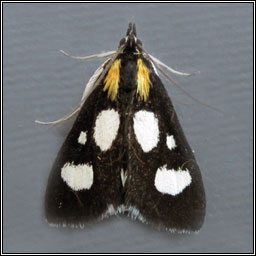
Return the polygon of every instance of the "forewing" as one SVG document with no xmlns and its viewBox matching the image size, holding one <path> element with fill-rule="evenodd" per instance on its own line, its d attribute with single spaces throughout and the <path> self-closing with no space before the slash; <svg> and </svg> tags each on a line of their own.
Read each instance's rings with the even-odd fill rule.
<svg viewBox="0 0 256 256">
<path fill-rule="evenodd" d="M 60 225 L 81 225 L 89 220 L 100 219 L 112 214 L 116 213 L 117 206 L 122 203 L 122 198 L 120 174 L 120 166 L 117 159 L 120 159 L 120 146 L 122 143 L 122 137 L 118 136 L 120 120 L 120 116 L 115 103 L 107 99 L 107 95 L 102 89 L 101 83 L 90 95 L 84 104 L 71 130 L 59 152 L 51 171 L 48 182 L 45 199 L 45 204 L 46 218 L 49 223 Z"/>
<path fill-rule="evenodd" d="M 130 151 L 130 160 L 127 168 L 127 172 L 125 200 L 125 207 L 128 212 L 133 218 L 137 218 L 144 222 L 152 223 L 158 227 L 170 230 L 185 231 L 197 231 L 202 226 L 205 214 L 205 195 L 201 175 L 193 153 L 187 141 L 180 125 L 174 108 L 161 81 L 151 67 L 151 86 L 149 98 L 146 102 L 137 99 L 134 104 L 132 121 L 130 124 L 130 135 L 132 147 Z"/>
</svg>

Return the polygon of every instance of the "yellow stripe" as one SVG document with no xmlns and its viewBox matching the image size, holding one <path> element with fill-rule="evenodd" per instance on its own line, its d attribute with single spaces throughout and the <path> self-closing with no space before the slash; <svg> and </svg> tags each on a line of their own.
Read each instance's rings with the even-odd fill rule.
<svg viewBox="0 0 256 256">
<path fill-rule="evenodd" d="M 137 94 L 139 94 L 140 98 L 146 102 L 149 96 L 150 87 L 151 83 L 149 73 L 149 71 L 147 67 L 143 62 L 141 58 L 140 57 L 137 61 Z"/>
<path fill-rule="evenodd" d="M 118 92 L 119 83 L 120 79 L 120 75 L 121 59 L 119 59 L 115 61 L 110 68 L 106 77 L 104 81 L 105 85 L 103 91 L 109 90 L 108 91 L 108 97 L 113 101 L 115 100 Z"/>
</svg>

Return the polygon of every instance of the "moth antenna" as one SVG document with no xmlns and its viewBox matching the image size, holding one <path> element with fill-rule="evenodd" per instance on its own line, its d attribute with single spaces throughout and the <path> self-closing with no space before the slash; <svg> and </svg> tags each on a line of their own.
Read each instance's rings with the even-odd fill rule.
<svg viewBox="0 0 256 256">
<path fill-rule="evenodd" d="M 82 57 L 78 56 L 74 56 L 69 54 L 63 50 L 60 50 L 61 53 L 66 56 L 74 59 L 85 60 L 96 58 L 105 58 L 113 55 L 117 52 L 115 51 L 110 51 L 102 53 L 86 56 Z"/>
<path fill-rule="evenodd" d="M 140 45 L 137 46 L 150 58 L 152 62 L 156 64 L 158 67 L 161 66 L 168 70 L 170 72 L 177 75 L 184 76 L 190 76 L 195 75 L 200 73 L 200 71 L 196 71 L 191 73 L 182 72 L 175 70 L 172 68 L 168 66 L 164 63 L 155 57 L 150 54 Z"/>
<path fill-rule="evenodd" d="M 203 102 L 190 94 L 186 89 L 176 82 L 162 70 L 159 63 L 157 62 L 160 60 L 156 61 L 154 60 L 157 58 L 155 58 L 151 55 L 146 52 L 146 50 L 141 47 L 140 47 L 146 54 L 151 61 L 155 64 L 158 70 L 164 75 L 166 79 L 174 85 L 181 90 L 189 97 L 198 103 L 203 105 L 216 111 L 220 113 L 225 114 L 221 110 L 208 104 Z M 182 73 L 186 76 L 190 75 L 192 74 L 186 73 Z M 167 67 L 169 67 L 168 66 L 161 62 L 163 67 L 163 65 Z M 179 73 L 183 74 L 180 72 L 179 72 Z M 174 71 L 177 72 L 179 71 Z"/>
<path fill-rule="evenodd" d="M 89 80 L 85 87 L 79 106 L 75 108 L 75 110 L 71 113 L 57 120 L 49 122 L 43 122 L 38 120 L 34 121 L 39 124 L 48 125 L 58 124 L 67 120 L 77 113 L 81 108 L 83 104 L 87 98 L 95 88 L 95 84 L 96 82 L 103 70 L 104 65 L 111 59 L 108 59 L 97 69 L 93 75 Z"/>
<path fill-rule="evenodd" d="M 160 60 L 153 56 L 149 54 L 148 54 L 153 61 L 159 65 L 165 68 L 170 72 L 177 75 L 184 76 L 192 76 L 200 73 L 200 71 L 196 71 L 192 73 L 188 73 L 177 71 L 168 66 L 164 63 L 160 61 Z"/>
<path fill-rule="evenodd" d="M 161 69 L 157 63 L 155 63 L 159 71 L 164 75 L 166 79 L 178 88 L 189 97 L 198 103 L 214 110 L 220 113 L 224 114 L 224 112 L 219 109 L 208 104 L 204 102 L 203 102 L 190 94 L 185 88 L 176 82 Z"/>
<path fill-rule="evenodd" d="M 114 52 L 112 58 L 111 58 L 107 60 L 96 70 L 94 74 L 90 79 L 87 84 L 83 93 L 79 106 L 74 109 L 71 113 L 57 120 L 48 122 L 38 121 L 40 120 L 35 120 L 35 123 L 46 125 L 52 125 L 61 123 L 69 119 L 73 116 L 78 112 L 79 112 L 82 106 L 88 97 L 91 93 L 97 86 L 98 85 L 97 81 L 105 75 L 106 71 L 116 58 L 119 53 L 123 50 L 123 47 L 120 47 L 119 50 Z M 63 50 L 62 53 L 67 54 Z M 105 67 L 105 71 L 104 69 Z"/>
<path fill-rule="evenodd" d="M 71 113 L 57 120 L 48 122 L 38 121 L 40 120 L 35 120 L 35 123 L 45 125 L 53 125 L 61 123 L 69 119 L 73 116 L 78 112 L 79 112 L 82 106 L 82 104 L 79 105 L 79 106 L 74 109 Z"/>
</svg>

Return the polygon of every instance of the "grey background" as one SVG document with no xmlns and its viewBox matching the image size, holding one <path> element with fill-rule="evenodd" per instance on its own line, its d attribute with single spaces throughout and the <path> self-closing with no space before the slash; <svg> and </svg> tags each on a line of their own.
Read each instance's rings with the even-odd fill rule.
<svg viewBox="0 0 256 256">
<path fill-rule="evenodd" d="M 165 252 L 173 253 L 220 252 L 252 252 L 253 246 L 253 73 L 253 5 L 246 3 L 225 4 L 143 3 L 124 3 L 38 4 L 7 3 L 3 7 L 3 141 L 3 251 L 15 253 L 72 252 Z M 207 197 L 207 213 L 203 229 L 197 234 L 184 235 L 160 232 L 148 226 L 121 216 L 112 218 L 89 226 L 83 230 L 50 228 L 44 221 L 42 205 L 47 179 L 54 159 L 74 120 L 54 127 L 35 125 L 34 120 L 52 121 L 70 112 L 79 101 L 86 82 L 103 60 L 79 61 L 68 58 L 59 53 L 60 48 L 74 55 L 83 56 L 116 49 L 120 40 L 125 34 L 129 20 L 137 23 L 137 35 L 150 53 L 177 70 L 189 72 L 200 70 L 201 74 L 187 78 L 174 76 L 175 80 L 182 85 L 195 97 L 206 103 L 219 108 L 223 113 L 218 112 L 197 103 L 163 79 L 167 89 L 174 103 L 187 138 L 195 152 L 203 176 Z"/>
</svg>

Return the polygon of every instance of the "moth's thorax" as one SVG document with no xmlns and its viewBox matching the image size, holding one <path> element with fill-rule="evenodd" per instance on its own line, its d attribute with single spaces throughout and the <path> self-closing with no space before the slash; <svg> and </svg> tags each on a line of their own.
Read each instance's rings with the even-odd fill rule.
<svg viewBox="0 0 256 256">
<path fill-rule="evenodd" d="M 136 79 L 137 73 L 137 62 L 138 56 L 133 53 L 134 52 L 131 52 L 123 54 L 120 56 L 121 60 L 121 65 L 120 72 L 121 76 L 119 89 L 124 91 L 129 92 L 137 88 L 137 83 Z"/>
<path fill-rule="evenodd" d="M 116 59 L 110 67 L 108 72 L 104 81 L 105 85 L 103 89 L 105 91 L 107 91 L 108 98 L 112 101 L 116 101 L 121 95 L 122 97 L 122 92 L 127 93 L 132 93 L 133 96 L 136 97 L 145 102 L 148 100 L 151 86 L 149 62 L 143 57 L 142 53 L 129 49 L 125 49 L 127 50 L 118 55 Z M 134 92 L 136 89 L 136 95 Z"/>
</svg>

